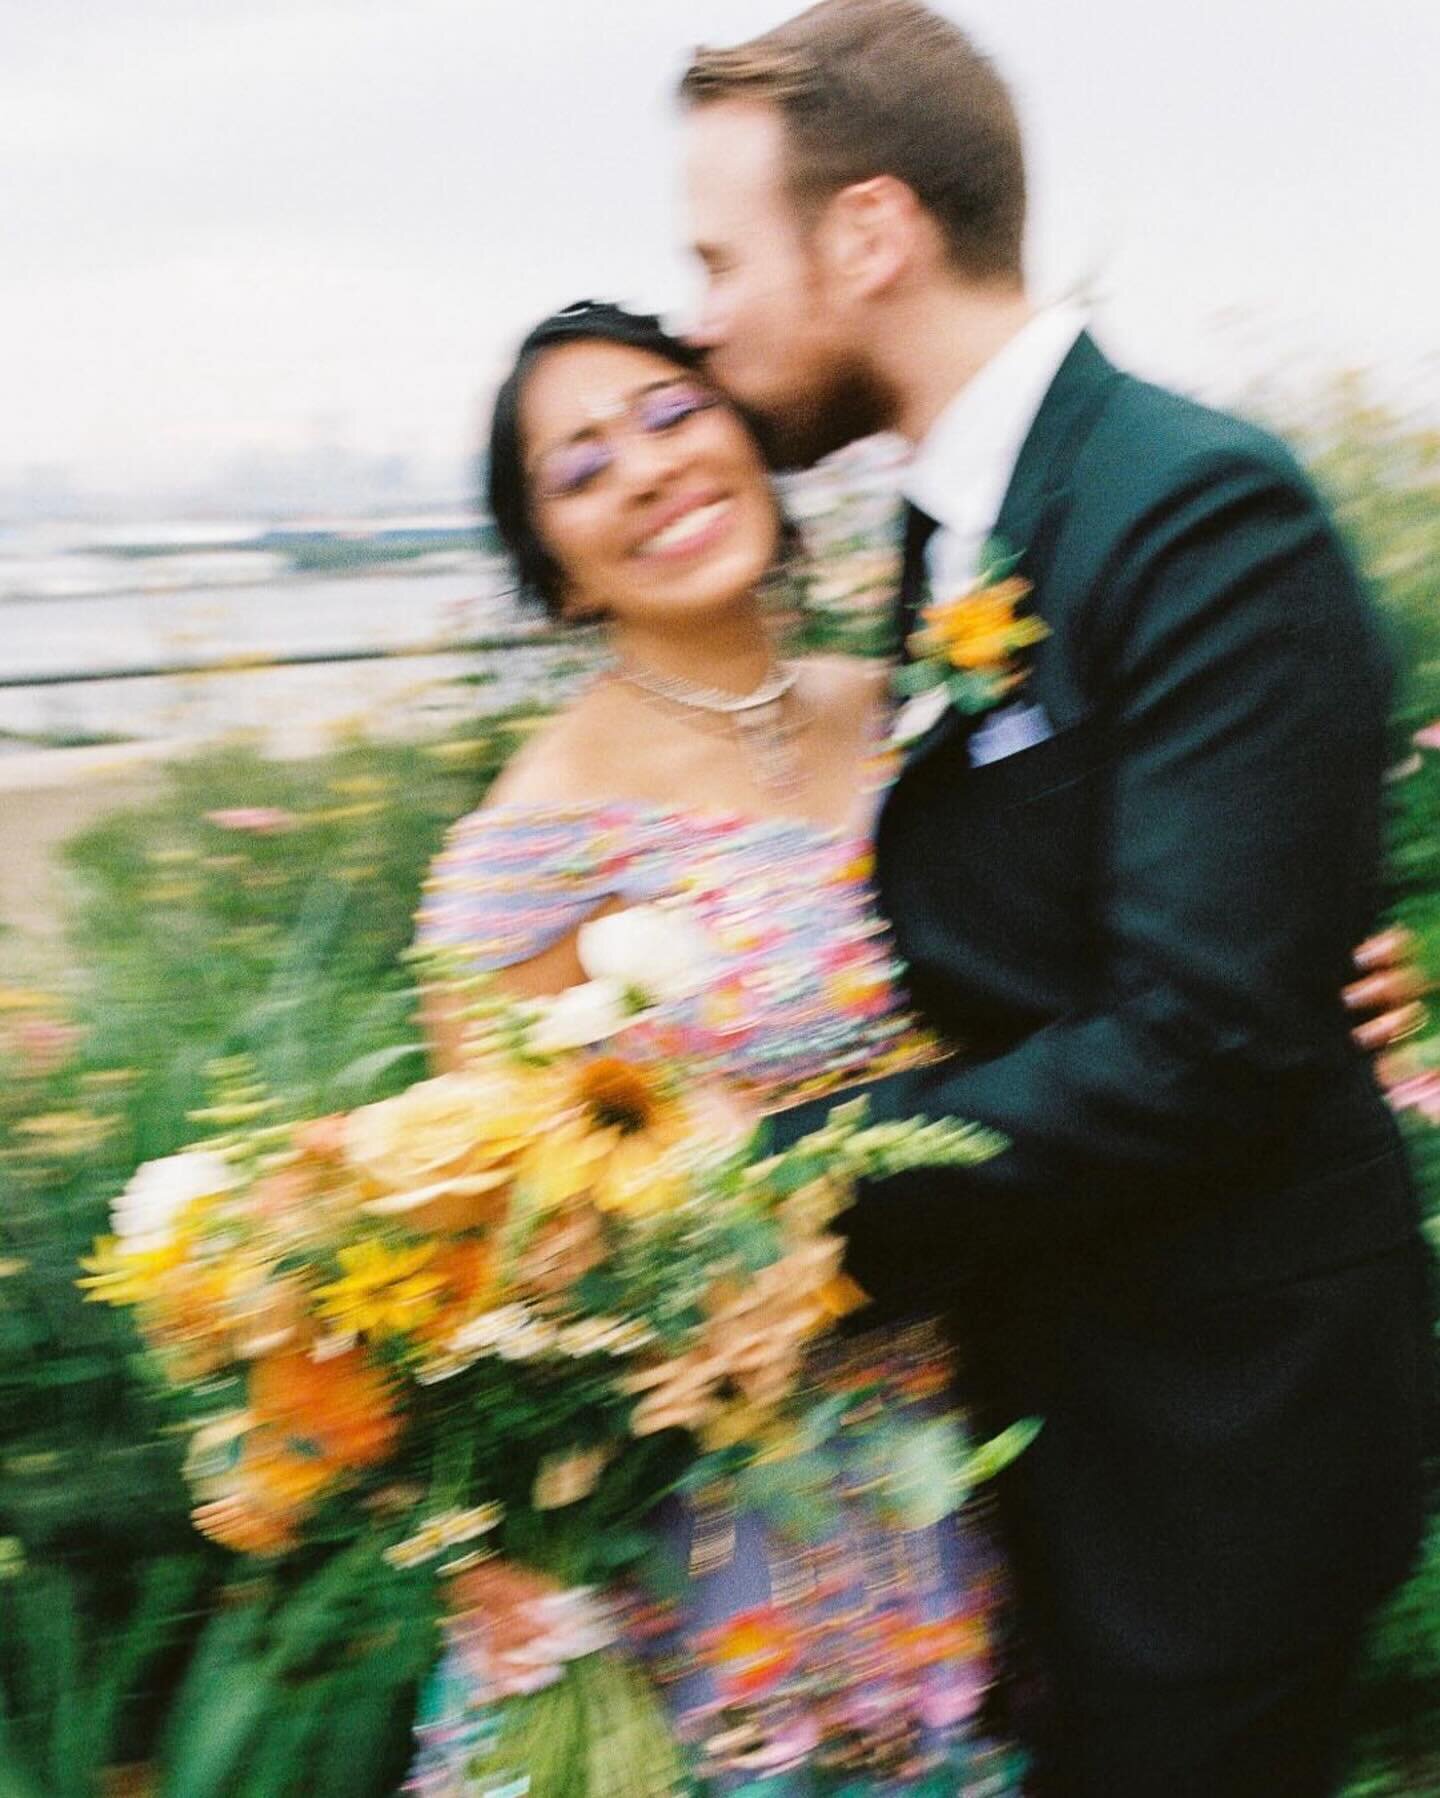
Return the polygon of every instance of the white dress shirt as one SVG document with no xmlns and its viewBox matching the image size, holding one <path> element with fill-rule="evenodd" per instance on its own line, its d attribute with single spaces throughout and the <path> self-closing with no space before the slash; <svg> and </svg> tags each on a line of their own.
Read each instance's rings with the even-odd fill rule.
<svg viewBox="0 0 1440 1798">
<path fill-rule="evenodd" d="M 927 584 L 932 598 L 948 598 L 974 581 L 984 543 L 992 534 L 1026 438 L 1059 369 L 1086 324 L 1082 311 L 1072 304 L 1060 304 L 1037 313 L 949 402 L 917 449 L 900 485 L 904 497 L 937 522 L 926 549 Z M 967 752 L 972 765 L 981 766 L 1035 746 L 1053 733 L 1043 707 L 1022 695 L 988 713 L 970 733 Z M 930 728 L 949 702 L 941 687 L 911 700 L 897 721 L 897 741 L 908 741 Z"/>
<path fill-rule="evenodd" d="M 983 545 L 993 531 L 1024 442 L 1056 374 L 1086 324 L 1080 307 L 1065 302 L 1038 312 L 977 373 L 946 406 L 916 450 L 900 486 L 905 498 L 936 520 L 938 527 L 926 550 L 930 593 L 938 598 L 955 592 L 973 580 Z"/>
</svg>

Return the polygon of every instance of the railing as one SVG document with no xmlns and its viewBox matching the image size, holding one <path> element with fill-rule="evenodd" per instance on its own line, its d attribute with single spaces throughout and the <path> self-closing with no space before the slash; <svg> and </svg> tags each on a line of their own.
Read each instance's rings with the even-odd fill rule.
<svg viewBox="0 0 1440 1798">
<path fill-rule="evenodd" d="M 575 645 L 575 635 L 549 627 L 444 643 L 417 643 L 388 647 L 333 649 L 286 653 L 244 652 L 207 660 L 193 659 L 105 668 L 50 670 L 9 673 L 0 668 L 0 691 L 119 681 L 224 674 L 252 674 L 272 669 L 469 654 L 491 654 L 510 649 Z"/>
</svg>

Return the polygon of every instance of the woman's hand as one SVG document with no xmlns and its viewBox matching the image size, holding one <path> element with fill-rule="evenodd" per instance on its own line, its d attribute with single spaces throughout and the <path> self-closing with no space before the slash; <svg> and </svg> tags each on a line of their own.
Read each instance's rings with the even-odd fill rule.
<svg viewBox="0 0 1440 1798">
<path fill-rule="evenodd" d="M 1354 963 L 1360 978 L 1343 988 L 1344 1003 L 1356 1018 L 1351 1032 L 1360 1047 L 1377 1058 L 1383 1079 L 1385 1056 L 1400 1043 L 1424 1030 L 1426 1019 L 1425 997 L 1433 986 L 1419 964 L 1416 941 L 1409 931 L 1399 927 L 1386 930 L 1363 941 L 1354 952 Z"/>
</svg>

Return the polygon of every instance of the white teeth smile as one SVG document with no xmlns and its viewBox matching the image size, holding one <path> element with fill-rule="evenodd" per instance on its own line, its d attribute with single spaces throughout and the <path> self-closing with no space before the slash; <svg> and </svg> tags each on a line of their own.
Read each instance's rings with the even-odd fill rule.
<svg viewBox="0 0 1440 1798">
<path fill-rule="evenodd" d="M 727 510 L 729 502 L 724 499 L 693 508 L 646 539 L 641 546 L 641 554 L 663 553 L 685 548 L 693 541 L 697 541 Z"/>
</svg>

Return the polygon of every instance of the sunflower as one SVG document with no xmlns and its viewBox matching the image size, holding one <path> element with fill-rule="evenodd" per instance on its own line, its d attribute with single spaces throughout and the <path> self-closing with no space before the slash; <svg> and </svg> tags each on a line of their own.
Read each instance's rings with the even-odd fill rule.
<svg viewBox="0 0 1440 1798">
<path fill-rule="evenodd" d="M 560 1120 L 536 1141 L 524 1162 L 525 1194 L 536 1208 L 549 1213 L 586 1199 L 601 1212 L 636 1217 L 654 1216 L 678 1207 L 689 1193 L 695 1165 L 734 1146 L 739 1138 L 734 1123 L 701 1096 L 676 1094 L 655 1070 L 614 1056 L 587 1061 L 570 1076 Z"/>
</svg>

